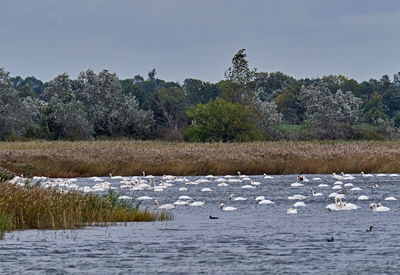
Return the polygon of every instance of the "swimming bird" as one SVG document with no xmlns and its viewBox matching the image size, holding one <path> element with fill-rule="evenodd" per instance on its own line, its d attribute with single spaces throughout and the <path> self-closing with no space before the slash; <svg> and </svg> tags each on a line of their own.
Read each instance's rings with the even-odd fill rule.
<svg viewBox="0 0 400 275">
<path fill-rule="evenodd" d="M 259 201 L 258 205 L 259 204 L 274 204 L 274 202 L 273 201 L 264 199 L 264 200 Z"/>
<path fill-rule="evenodd" d="M 169 210 L 173 209 L 176 207 L 172 204 L 164 204 L 160 206 L 157 200 L 155 200 L 155 202 L 157 206 L 158 209 L 162 209 Z"/>
<path fill-rule="evenodd" d="M 368 196 L 362 195 L 358 197 L 358 200 L 367 200 L 370 198 Z"/>
<path fill-rule="evenodd" d="M 287 210 L 287 214 L 297 214 L 297 210 L 292 208 L 288 208 Z"/>
<path fill-rule="evenodd" d="M 142 197 L 138 197 L 137 200 L 151 200 L 154 198 L 147 196 L 140 196 Z"/>
<path fill-rule="evenodd" d="M 320 193 L 315 193 L 313 189 L 311 187 L 310 189 L 312 193 L 312 196 L 321 196 L 324 194 Z"/>
<path fill-rule="evenodd" d="M 326 209 L 333 211 L 344 210 L 354 210 L 360 208 L 356 205 L 351 203 L 343 202 L 342 202 L 341 198 L 337 197 L 335 197 L 335 202 L 334 204 L 330 204 L 326 206 Z"/>
<path fill-rule="evenodd" d="M 328 239 L 327 238 L 327 242 L 333 242 L 334 240 L 334 238 L 332 237 Z"/>
<path fill-rule="evenodd" d="M 381 203 L 375 204 L 376 203 L 372 203 L 371 202 L 370 207 L 373 210 L 371 211 L 380 212 L 385 212 L 390 211 L 390 208 L 382 206 L 382 204 Z"/>
<path fill-rule="evenodd" d="M 296 182 L 294 183 L 293 184 L 292 182 L 291 187 L 300 187 L 305 185 L 300 183 Z"/>
<path fill-rule="evenodd" d="M 292 195 L 294 196 L 289 196 L 288 199 L 291 200 L 301 200 L 307 198 L 305 196 L 301 195 Z"/>
<path fill-rule="evenodd" d="M 304 207 L 307 205 L 303 202 L 296 202 L 294 205 L 294 207 Z"/>
<path fill-rule="evenodd" d="M 387 201 L 397 201 L 397 199 L 395 197 L 391 196 L 384 199 Z"/>
<path fill-rule="evenodd" d="M 325 184 L 319 184 L 318 187 L 329 187 L 329 185 Z"/>
<path fill-rule="evenodd" d="M 247 198 L 241 197 L 234 197 L 236 196 L 235 194 L 231 194 L 229 197 L 230 200 L 239 201 L 243 201 L 247 200 Z"/>
<path fill-rule="evenodd" d="M 264 196 L 259 196 L 258 197 L 257 196 L 255 200 L 257 201 L 261 201 L 266 199 L 265 198 Z"/>
<path fill-rule="evenodd" d="M 196 201 L 194 202 L 189 204 L 189 206 L 200 206 L 200 207 L 204 205 L 204 202 L 202 201 Z"/>
<path fill-rule="evenodd" d="M 298 178 L 299 181 L 304 182 L 308 182 L 309 181 L 305 176 L 301 175 L 299 175 Z"/>
<path fill-rule="evenodd" d="M 368 232 L 372 232 L 373 228 L 373 226 L 370 226 L 369 229 L 365 230 Z"/>
<path fill-rule="evenodd" d="M 201 192 L 209 192 L 213 191 L 209 188 L 205 188 L 201 189 Z"/>
<path fill-rule="evenodd" d="M 184 195 L 182 196 L 180 196 L 179 199 L 182 200 L 191 200 L 192 198 L 192 197 Z"/>
<path fill-rule="evenodd" d="M 221 203 L 220 206 L 221 210 L 226 211 L 233 211 L 238 209 L 234 207 L 226 207 L 224 203 Z"/>
<path fill-rule="evenodd" d="M 219 217 L 215 216 L 211 216 L 210 214 L 209 218 L 212 219 L 219 219 Z"/>
<path fill-rule="evenodd" d="M 372 188 L 376 189 L 374 188 L 379 188 L 379 185 L 375 183 L 372 185 Z"/>
<path fill-rule="evenodd" d="M 269 175 L 268 176 L 265 172 L 264 175 L 264 179 L 272 179 L 273 177 Z"/>
</svg>

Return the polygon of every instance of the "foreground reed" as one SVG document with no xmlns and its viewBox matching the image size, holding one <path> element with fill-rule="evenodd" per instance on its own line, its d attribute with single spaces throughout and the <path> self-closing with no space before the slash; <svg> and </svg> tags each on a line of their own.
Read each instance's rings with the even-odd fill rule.
<svg viewBox="0 0 400 275">
<path fill-rule="evenodd" d="M 120 201 L 115 193 L 110 192 L 107 196 L 101 196 L 93 194 L 83 194 L 79 192 L 72 191 L 65 193 L 53 188 L 46 189 L 42 188 L 37 184 L 33 186 L 20 186 L 10 183 L 4 182 L 0 184 L 0 239 L 4 237 L 5 232 L 12 230 L 33 229 L 74 229 L 89 225 L 105 225 L 110 223 L 125 222 L 140 222 L 145 221 L 168 220 L 172 219 L 172 214 L 168 212 L 151 212 L 146 209 L 144 210 L 139 209 L 139 204 L 134 205 L 134 202 Z"/>
<path fill-rule="evenodd" d="M 273 174 L 328 173 L 344 171 L 350 173 L 371 172 L 390 173 L 400 172 L 400 141 L 325 141 L 303 142 L 265 142 L 243 143 L 183 143 L 147 141 L 117 140 L 115 141 L 100 141 L 68 142 L 62 141 L 0 142 L 0 166 L 18 174 L 29 176 L 65 177 L 88 176 L 129 175 L 142 175 L 142 171 L 155 175 L 171 174 L 176 175 L 236 174 L 238 170 L 246 174 L 260 174 L 264 173 Z"/>
</svg>

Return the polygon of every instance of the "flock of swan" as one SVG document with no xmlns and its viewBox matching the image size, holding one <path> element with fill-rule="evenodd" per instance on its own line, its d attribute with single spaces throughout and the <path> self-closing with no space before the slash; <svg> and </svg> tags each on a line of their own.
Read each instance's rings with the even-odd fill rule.
<svg viewBox="0 0 400 275">
<path fill-rule="evenodd" d="M 24 176 L 12 178 L 11 183 L 23 185 L 29 180 L 34 183 L 39 181 L 43 188 L 56 188 L 63 192 L 69 192 L 69 190 L 77 190 L 86 193 L 91 192 L 96 193 L 110 190 L 127 191 L 134 194 L 147 193 L 137 197 L 122 195 L 118 197 L 121 200 L 153 201 L 158 209 L 171 210 L 182 206 L 201 207 L 207 202 L 203 200 L 194 200 L 191 196 L 183 194 L 198 185 L 202 186 L 201 190 L 196 189 L 196 193 L 202 191 L 202 197 L 208 197 L 203 194 L 219 192 L 229 186 L 235 186 L 235 190 L 245 189 L 247 194 L 257 194 L 257 189 L 261 185 L 266 185 L 273 176 L 264 174 L 263 180 L 257 181 L 239 172 L 235 175 L 217 176 L 209 175 L 193 179 L 193 177 L 178 177 L 170 175 L 165 175 L 161 177 L 155 177 L 151 175 L 146 175 L 143 171 L 143 176 L 124 177 L 120 176 L 101 177 L 92 177 L 85 180 L 94 183 L 90 185 L 77 184 L 78 179 L 74 178 L 64 179 L 50 179 L 43 177 L 35 177 L 27 180 Z M 360 187 L 354 186 L 352 181 L 356 179 L 354 175 L 341 173 L 340 175 L 333 173 L 331 177 L 332 183 L 317 177 L 309 179 L 303 175 L 298 176 L 296 181 L 290 184 L 290 188 L 297 191 L 302 190 L 302 194 L 294 194 L 287 197 L 288 201 L 297 201 L 286 210 L 286 214 L 296 214 L 299 209 L 308 205 L 303 201 L 310 197 L 330 197 L 334 203 L 326 205 L 326 209 L 332 211 L 343 211 L 359 209 L 361 207 L 353 203 L 344 201 L 347 194 L 362 191 Z M 224 199 L 220 199 L 219 208 L 223 211 L 234 211 L 238 209 L 234 203 L 239 201 L 244 202 L 250 200 L 259 205 L 272 205 L 276 203 L 263 195 L 259 195 L 252 199 L 232 193 Z M 175 187 L 182 194 L 174 202 L 163 204 L 159 203 L 155 195 Z M 391 211 L 389 207 L 383 206 L 382 202 L 373 202 L 368 205 L 373 212 L 384 212 Z M 360 177 L 397 177 L 399 174 L 367 174 L 361 173 Z M 356 201 L 366 201 L 370 199 L 367 195 L 359 195 Z M 389 201 L 396 201 L 397 197 L 389 196 L 382 200 Z M 378 189 L 379 184 L 373 183 L 367 188 Z M 332 192 L 326 192 L 329 188 Z M 282 188 L 288 186 L 283 184 Z"/>
</svg>

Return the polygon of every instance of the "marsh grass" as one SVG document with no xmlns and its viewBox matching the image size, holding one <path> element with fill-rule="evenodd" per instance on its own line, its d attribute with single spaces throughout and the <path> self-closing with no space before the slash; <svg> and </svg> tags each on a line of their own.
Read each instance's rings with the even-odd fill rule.
<svg viewBox="0 0 400 275">
<path fill-rule="evenodd" d="M 235 174 L 239 169 L 242 173 L 251 174 L 263 174 L 329 173 L 345 171 L 350 173 L 369 172 L 400 172 L 400 141 L 326 141 L 304 142 L 264 142 L 242 143 L 187 143 L 121 140 L 119 141 L 100 141 L 68 142 L 62 141 L 0 142 L 0 166 L 16 173 L 28 176 L 38 175 L 56 177 L 94 176 L 123 175 L 141 175 L 142 171 L 155 175 L 172 174 L 176 175 Z"/>
<path fill-rule="evenodd" d="M 112 192 L 105 196 L 101 196 L 94 194 L 83 194 L 79 192 L 72 191 L 65 193 L 59 190 L 50 188 L 46 189 L 42 188 L 37 184 L 33 186 L 26 184 L 26 186 L 20 186 L 10 183 L 4 182 L 0 184 L 0 237 L 2 238 L 6 232 L 12 230 L 35 229 L 75 229 L 90 225 L 106 225 L 121 222 L 145 222 L 160 220 L 169 220 L 173 218 L 171 213 L 167 212 L 151 212 L 146 209 L 143 210 L 139 209 L 139 204 L 134 204 L 134 201 L 121 201 L 117 199 L 118 195 Z"/>
</svg>

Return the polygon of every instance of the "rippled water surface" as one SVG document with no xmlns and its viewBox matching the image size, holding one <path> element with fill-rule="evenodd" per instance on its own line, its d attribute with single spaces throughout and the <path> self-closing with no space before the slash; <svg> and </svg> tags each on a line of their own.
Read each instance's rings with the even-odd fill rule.
<svg viewBox="0 0 400 275">
<path fill-rule="evenodd" d="M 360 209 L 348 211 L 328 211 L 325 206 L 334 202 L 334 198 L 328 197 L 336 180 L 330 175 L 306 175 L 309 181 L 300 187 L 290 187 L 297 180 L 297 176 L 289 175 L 266 179 L 262 176 L 249 176 L 250 180 L 262 183 L 254 189 L 240 188 L 251 183 L 247 178 L 234 176 L 242 182 L 228 182 L 228 187 L 219 187 L 214 179 L 194 185 L 187 182 L 169 182 L 174 185 L 167 188 L 162 192 L 156 192 L 152 189 L 132 192 L 128 188 L 120 189 L 121 179 L 102 178 L 125 195 L 137 197 L 147 195 L 157 199 L 160 204 L 172 203 L 182 195 L 192 196 L 193 201 L 205 201 L 203 207 L 178 206 L 172 210 L 175 220 L 166 222 L 144 223 L 132 223 L 106 227 L 88 227 L 82 230 L 64 231 L 45 231 L 31 230 L 8 233 L 0 244 L 0 270 L 2 274 L 19 272 L 32 273 L 140 273 L 233 273 L 313 273 L 319 274 L 346 273 L 376 274 L 387 273 L 398 273 L 400 269 L 400 212 L 399 201 L 385 201 L 386 197 L 400 198 L 400 177 L 385 175 L 366 177 L 355 174 L 353 179 L 341 179 L 343 184 L 352 183 L 353 187 L 345 187 L 349 192 L 343 200 L 358 205 Z M 286 210 L 297 202 L 287 197 L 296 194 L 304 194 L 306 207 L 297 207 L 298 214 L 287 214 Z M 381 202 L 392 210 L 386 212 L 374 212 L 368 207 L 371 202 Z M 100 182 L 88 178 L 79 178 L 75 185 L 92 187 Z M 256 196 L 262 196 L 276 203 L 270 205 L 257 205 Z M 156 210 L 154 200 L 142 202 L 141 207 Z M 221 202 L 238 209 L 231 212 L 221 210 L 219 206 Z M 227 198 L 233 193 L 248 199 L 245 201 L 232 201 Z M 369 200 L 363 201 L 356 200 L 361 195 L 369 196 Z M 311 196 L 310 187 L 323 196 Z M 188 181 L 194 182 L 200 177 L 186 177 Z M 211 188 L 212 192 L 200 192 L 205 187 Z M 362 191 L 350 191 L 354 187 L 360 187 Z M 166 180 L 156 177 L 156 184 Z M 372 232 L 366 231 L 371 225 L 375 226 Z M 326 242 L 329 237 L 334 237 L 334 242 Z M 379 184 L 379 188 L 371 188 L 373 183 Z M 188 191 L 179 191 L 179 187 L 186 187 Z M 210 215 L 219 217 L 219 219 L 209 219 Z M 330 187 L 317 187 L 322 183 Z M 316 176 L 322 180 L 313 180 Z"/>
</svg>

